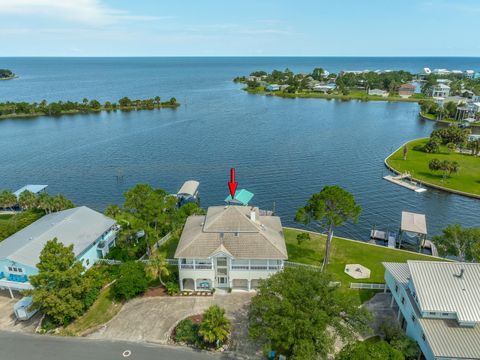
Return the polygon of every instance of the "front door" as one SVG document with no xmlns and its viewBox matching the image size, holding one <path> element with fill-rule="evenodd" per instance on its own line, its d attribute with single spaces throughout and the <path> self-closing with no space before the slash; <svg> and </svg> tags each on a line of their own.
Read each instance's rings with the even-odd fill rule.
<svg viewBox="0 0 480 360">
<path fill-rule="evenodd" d="M 229 283 L 228 278 L 228 261 L 226 257 L 219 257 L 217 258 L 216 259 L 216 273 L 217 287 L 228 287 Z"/>
</svg>

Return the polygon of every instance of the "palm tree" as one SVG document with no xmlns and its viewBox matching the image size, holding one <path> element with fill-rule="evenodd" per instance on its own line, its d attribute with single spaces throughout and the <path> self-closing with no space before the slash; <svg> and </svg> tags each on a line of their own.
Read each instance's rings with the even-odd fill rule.
<svg viewBox="0 0 480 360">
<path fill-rule="evenodd" d="M 4 190 L 0 192 L 0 208 L 8 208 L 12 209 L 17 203 L 17 197 L 11 192 L 7 190 Z"/>
<path fill-rule="evenodd" d="M 205 342 L 210 344 L 214 344 L 218 347 L 220 343 L 224 342 L 228 337 L 230 330 L 231 325 L 229 320 L 225 316 L 225 310 L 221 308 L 217 305 L 212 305 L 204 312 L 202 321 L 198 332 Z"/>
<path fill-rule="evenodd" d="M 34 193 L 31 192 L 27 190 L 22 192 L 19 196 L 18 202 L 21 208 L 25 210 L 27 210 L 35 208 L 37 202 L 37 198 Z"/>
<path fill-rule="evenodd" d="M 326 186 L 318 193 L 312 195 L 306 205 L 298 210 L 295 217 L 295 221 L 299 222 L 306 225 L 315 220 L 320 226 L 324 226 L 328 229 L 328 233 L 324 259 L 322 265 L 322 271 L 325 270 L 329 260 L 331 244 L 333 237 L 333 231 L 335 226 L 340 226 L 345 222 L 350 220 L 356 223 L 362 209 L 356 203 L 353 195 L 340 187 L 336 186 Z"/>
<path fill-rule="evenodd" d="M 170 271 L 168 267 L 168 263 L 165 258 L 156 251 L 153 250 L 149 252 L 153 255 L 151 255 L 147 264 L 147 272 L 153 277 L 158 277 L 161 284 L 165 287 L 165 284 L 162 279 L 162 275 L 165 276 L 170 276 Z"/>
</svg>

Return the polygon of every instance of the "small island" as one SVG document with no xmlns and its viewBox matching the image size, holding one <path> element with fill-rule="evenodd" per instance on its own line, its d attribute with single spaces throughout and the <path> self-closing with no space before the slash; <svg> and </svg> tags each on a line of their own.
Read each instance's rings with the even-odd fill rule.
<svg viewBox="0 0 480 360">
<path fill-rule="evenodd" d="M 456 126 L 452 126 L 446 129 L 434 130 L 429 138 L 418 139 L 408 142 L 393 153 L 385 161 L 385 165 L 391 170 L 399 174 L 409 173 L 413 180 L 434 188 L 480 199 L 480 137 L 470 135 L 468 130 L 461 129 Z"/>
<path fill-rule="evenodd" d="M 62 101 L 48 103 L 45 99 L 39 103 L 15 102 L 10 102 L 0 103 L 0 119 L 33 117 L 44 116 L 54 116 L 78 114 L 93 113 L 104 111 L 110 112 L 119 110 L 126 111 L 151 110 L 163 108 L 170 108 L 175 109 L 180 105 L 174 96 L 167 101 L 162 102 L 160 97 L 157 96 L 153 98 L 132 100 L 128 97 L 124 97 L 115 102 L 106 101 L 103 105 L 97 100 L 84 98 L 82 102 Z"/>
<path fill-rule="evenodd" d="M 0 69 L 0 80 L 9 80 L 15 78 L 16 76 L 11 70 L 7 69 Z"/>
</svg>

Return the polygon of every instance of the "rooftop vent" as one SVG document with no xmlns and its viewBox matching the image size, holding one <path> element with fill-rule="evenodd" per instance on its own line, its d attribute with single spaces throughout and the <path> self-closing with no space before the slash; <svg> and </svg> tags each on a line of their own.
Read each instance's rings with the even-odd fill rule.
<svg viewBox="0 0 480 360">
<path fill-rule="evenodd" d="M 460 271 L 460 274 L 454 274 L 454 276 L 461 279 L 462 277 L 463 279 L 464 271 L 463 267 Z"/>
<path fill-rule="evenodd" d="M 256 212 L 253 210 L 251 210 L 250 213 L 250 218 L 254 223 L 256 220 Z"/>
</svg>

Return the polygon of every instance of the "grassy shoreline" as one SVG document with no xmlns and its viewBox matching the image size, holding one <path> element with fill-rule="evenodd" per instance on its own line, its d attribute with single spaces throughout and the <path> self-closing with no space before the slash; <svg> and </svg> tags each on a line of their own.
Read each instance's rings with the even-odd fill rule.
<svg viewBox="0 0 480 360">
<path fill-rule="evenodd" d="M 423 112 L 419 112 L 419 116 L 424 119 L 426 120 L 433 121 L 444 124 L 459 124 L 459 122 L 451 118 L 444 119 L 440 120 L 437 119 L 435 115 L 431 114 L 428 114 Z M 480 122 L 476 121 L 478 122 L 471 123 L 470 126 L 475 127 L 480 127 Z"/>
<path fill-rule="evenodd" d="M 403 160 L 403 145 L 385 159 L 385 164 L 388 168 L 397 173 L 410 172 L 414 180 L 425 185 L 441 190 L 475 198 L 480 198 L 480 158 L 469 155 L 451 152 L 444 146 L 441 147 L 440 153 L 432 154 L 422 152 L 421 147 L 429 140 L 426 138 L 412 140 L 406 143 L 408 151 L 406 161 Z M 435 173 L 429 170 L 428 165 L 428 161 L 435 158 L 441 160 L 457 161 L 460 166 L 459 172 L 444 180 L 441 173 Z"/>
<path fill-rule="evenodd" d="M 259 88 L 253 89 L 244 87 L 243 90 L 250 94 L 262 95 L 275 96 L 285 98 L 314 98 L 332 100 L 337 100 L 348 101 L 353 100 L 366 101 L 409 102 L 413 102 L 417 103 L 425 99 L 419 98 L 403 98 L 399 96 L 390 96 L 384 97 L 376 95 L 369 95 L 365 93 L 355 93 L 347 95 L 337 94 L 329 94 L 317 92 L 310 92 L 288 93 L 279 91 L 271 92 L 266 92 L 263 88 Z"/>
</svg>

